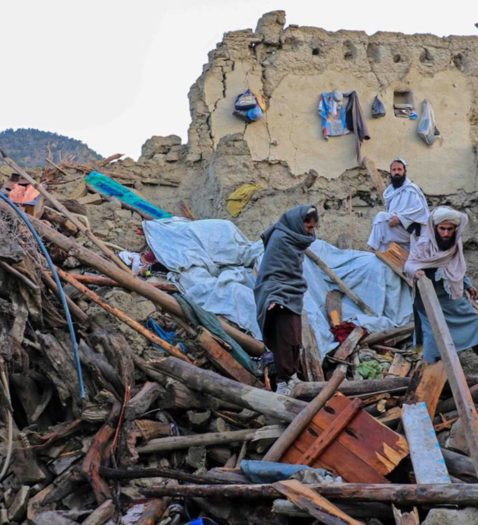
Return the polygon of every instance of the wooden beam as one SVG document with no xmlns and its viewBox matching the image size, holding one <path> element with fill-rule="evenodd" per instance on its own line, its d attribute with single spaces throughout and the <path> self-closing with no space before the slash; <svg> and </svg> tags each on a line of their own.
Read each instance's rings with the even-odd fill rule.
<svg viewBox="0 0 478 525">
<path fill-rule="evenodd" d="M 415 484 L 391 484 L 339 483 L 313 483 L 308 486 L 328 499 L 370 502 L 391 502 L 402 505 L 425 504 L 467 505 L 478 506 L 478 484 L 463 483 L 419 485 Z M 155 497 L 170 496 L 188 497 L 233 498 L 277 498 L 280 494 L 272 484 L 239 484 L 217 485 L 197 485 L 163 486 L 139 490 L 142 494 Z"/>
<path fill-rule="evenodd" d="M 434 418 L 440 397 L 447 380 L 445 369 L 442 360 L 432 364 L 422 363 L 419 369 L 412 376 L 410 387 L 405 397 L 405 403 L 416 403 L 422 401 L 426 403 L 429 414 L 432 419 Z"/>
<path fill-rule="evenodd" d="M 443 363 L 457 408 L 464 430 L 472 461 L 478 475 L 478 415 L 459 360 L 457 352 L 432 282 L 428 277 L 424 276 L 418 279 L 417 284 L 425 309 L 428 319 L 431 325 L 435 340 L 440 352 Z"/>
<path fill-rule="evenodd" d="M 414 327 L 414 323 L 411 323 L 404 326 L 388 330 L 381 332 L 373 333 L 365 337 L 361 342 L 361 346 L 368 346 L 385 341 L 392 338 L 403 335 L 412 334 Z"/>
<path fill-rule="evenodd" d="M 381 203 L 384 204 L 384 199 L 383 194 L 386 188 L 383 180 L 373 161 L 367 157 L 363 157 L 362 161 L 362 165 L 365 169 L 370 177 L 378 193 Z"/>
<path fill-rule="evenodd" d="M 320 268 L 338 287 L 338 288 L 364 312 L 369 315 L 374 316 L 378 316 L 358 295 L 354 293 L 338 275 L 334 271 L 329 268 L 327 264 L 310 249 L 309 248 L 304 251 L 308 258 Z"/>
<path fill-rule="evenodd" d="M 137 452 L 141 454 L 160 452 L 183 449 L 195 446 L 206 446 L 248 441 L 257 441 L 263 439 L 274 439 L 280 436 L 285 428 L 279 425 L 271 425 L 262 428 L 200 434 L 181 436 L 176 436 L 153 439 L 144 445 L 136 448 Z"/>
</svg>

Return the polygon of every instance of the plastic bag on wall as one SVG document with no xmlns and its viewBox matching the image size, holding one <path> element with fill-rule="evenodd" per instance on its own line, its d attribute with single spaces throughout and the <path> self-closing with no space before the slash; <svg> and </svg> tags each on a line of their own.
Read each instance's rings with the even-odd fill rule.
<svg viewBox="0 0 478 525">
<path fill-rule="evenodd" d="M 440 134 L 439 130 L 436 126 L 436 121 L 433 109 L 429 101 L 426 98 L 422 103 L 422 113 L 419 121 L 417 127 L 417 132 L 418 136 L 424 140 L 427 145 L 432 145 Z"/>
<path fill-rule="evenodd" d="M 383 103 L 379 98 L 378 95 L 374 97 L 371 108 L 371 114 L 373 118 L 379 118 L 385 116 L 386 112 L 385 107 Z"/>
</svg>

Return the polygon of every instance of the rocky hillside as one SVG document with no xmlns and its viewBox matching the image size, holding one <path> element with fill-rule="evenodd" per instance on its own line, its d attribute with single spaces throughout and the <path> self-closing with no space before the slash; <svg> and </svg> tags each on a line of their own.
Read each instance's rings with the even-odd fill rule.
<svg viewBox="0 0 478 525">
<path fill-rule="evenodd" d="M 81 141 L 51 132 L 44 131 L 28 128 L 30 129 L 10 129 L 0 132 L 0 148 L 22 166 L 35 167 L 44 166 L 46 163 L 46 157 L 51 153 L 51 161 L 58 162 L 65 159 L 70 159 L 76 162 L 87 162 L 103 158 Z"/>
</svg>

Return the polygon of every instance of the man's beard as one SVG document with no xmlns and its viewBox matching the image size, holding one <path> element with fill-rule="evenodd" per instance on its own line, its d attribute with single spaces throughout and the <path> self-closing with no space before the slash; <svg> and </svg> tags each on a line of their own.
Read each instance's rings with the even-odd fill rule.
<svg viewBox="0 0 478 525">
<path fill-rule="evenodd" d="M 391 182 L 392 186 L 396 189 L 400 187 L 404 184 L 406 177 L 406 175 L 401 176 L 399 175 L 394 175 L 396 176 L 391 176 Z"/>
<path fill-rule="evenodd" d="M 435 235 L 437 243 L 438 248 L 442 251 L 445 251 L 451 248 L 455 244 L 456 240 L 456 234 L 449 238 L 442 238 L 438 233 L 436 229 L 435 230 Z"/>
</svg>

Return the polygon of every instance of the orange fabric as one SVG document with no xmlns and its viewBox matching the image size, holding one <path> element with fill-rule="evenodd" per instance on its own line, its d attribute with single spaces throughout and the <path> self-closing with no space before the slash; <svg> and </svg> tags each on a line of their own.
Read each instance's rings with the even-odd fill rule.
<svg viewBox="0 0 478 525">
<path fill-rule="evenodd" d="M 11 201 L 21 204 L 29 203 L 33 201 L 38 197 L 40 193 L 33 186 L 29 184 L 25 186 L 19 184 L 15 184 L 11 190 L 8 195 Z"/>
</svg>

